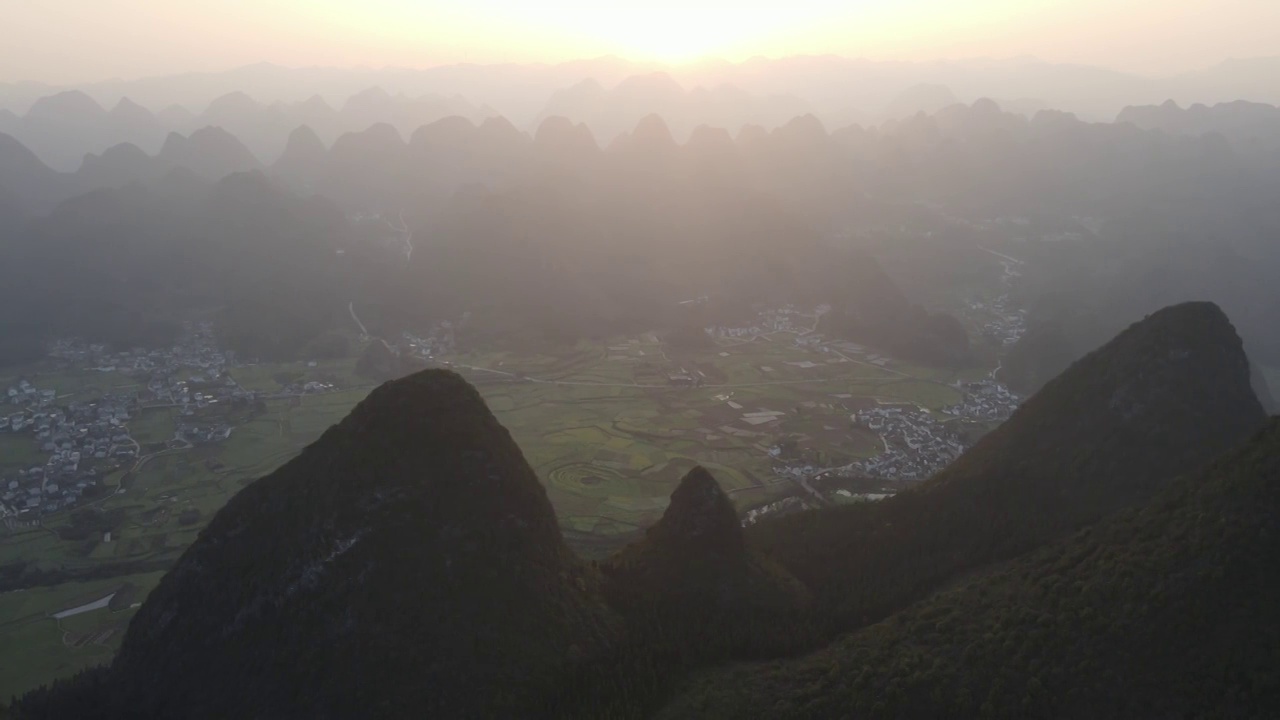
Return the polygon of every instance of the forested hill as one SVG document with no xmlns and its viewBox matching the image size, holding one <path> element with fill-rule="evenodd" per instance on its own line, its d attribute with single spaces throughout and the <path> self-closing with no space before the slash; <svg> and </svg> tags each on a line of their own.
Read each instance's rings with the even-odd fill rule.
<svg viewBox="0 0 1280 720">
<path fill-rule="evenodd" d="M 1280 566 L 1280 418 L 1275 418 L 1242 448 L 1177 481 L 1148 506 L 1125 513 L 1024 558 L 1008 568 L 938 596 L 803 659 L 724 671 L 695 683 L 661 715 L 665 718 L 815 717 L 916 718 L 1261 718 L 1274 717 L 1280 702 L 1280 578 L 1274 570 Z"/>
<path fill-rule="evenodd" d="M 603 604 L 593 600 L 593 574 L 564 545 L 550 501 L 521 452 L 472 387 L 452 372 L 434 370 L 382 385 L 298 457 L 245 488 L 222 509 L 151 594 L 130 625 L 119 656 L 109 671 L 88 674 L 46 706 L 37 694 L 30 705 L 55 717 L 178 718 L 516 717 L 540 696 L 568 660 L 589 653 L 611 626 Z"/>
<path fill-rule="evenodd" d="M 1012 417 L 939 474 L 919 486 L 883 502 L 832 508 L 758 524 L 748 531 L 748 542 L 780 563 L 814 590 L 824 621 L 848 630 L 881 618 L 966 571 L 1015 556 L 1092 523 L 1111 512 L 1147 501 L 1175 476 L 1233 447 L 1262 425 L 1266 417 L 1250 386 L 1248 360 L 1228 318 L 1211 303 L 1186 303 L 1153 314 L 1075 364 L 1022 405 Z"/>
<path fill-rule="evenodd" d="M 294 460 L 245 488 L 217 515 L 137 612 L 115 663 L 23 697 L 10 711 L 20 718 L 96 720 L 182 718 L 647 717 L 676 697 L 671 716 L 843 715 L 848 707 L 902 718 L 977 714 L 986 702 L 996 716 L 1096 716 L 1090 711 L 1156 701 L 1163 683 L 1181 684 L 1157 709 L 1261 708 L 1277 691 L 1262 662 L 1274 660 L 1275 548 L 1277 425 L 1243 451 L 1182 482 L 1173 479 L 1236 447 L 1264 424 L 1238 336 L 1215 305 L 1194 302 L 1157 312 L 1073 366 L 955 464 L 918 488 L 884 502 L 799 514 L 743 530 L 715 479 L 697 467 L 680 482 L 662 519 L 634 544 L 601 562 L 585 562 L 568 551 L 545 492 L 516 445 L 471 386 L 453 372 L 431 369 L 383 385 Z M 707 669 L 763 659 L 773 664 L 714 674 L 687 685 Z M 1063 545 L 1045 548 L 1109 517 L 1115 518 Z"/>
</svg>

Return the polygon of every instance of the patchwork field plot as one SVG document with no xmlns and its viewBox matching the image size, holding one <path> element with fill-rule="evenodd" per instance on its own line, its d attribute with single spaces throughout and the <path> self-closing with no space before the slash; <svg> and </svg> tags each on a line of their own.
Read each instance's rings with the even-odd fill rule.
<svg viewBox="0 0 1280 720">
<path fill-rule="evenodd" d="M 881 360 L 877 363 L 780 339 L 725 343 L 695 352 L 674 353 L 650 335 L 577 345 L 557 354 L 505 351 L 437 358 L 475 384 L 542 480 L 570 539 L 586 553 L 614 547 L 659 519 L 680 479 L 695 464 L 707 467 L 743 509 L 795 492 L 793 480 L 775 474 L 775 454 L 783 443 L 818 467 L 837 466 L 882 452 L 880 437 L 851 423 L 850 412 L 869 404 L 906 403 L 936 410 L 959 400 L 954 374 Z M 161 570 L 195 539 L 200 529 L 243 486 L 280 466 L 349 412 L 373 387 L 354 373 L 354 359 L 321 363 L 242 366 L 231 370 L 238 384 L 276 395 L 289 386 L 315 381 L 345 389 L 301 396 L 268 398 L 251 409 L 226 410 L 230 436 L 219 442 L 192 446 L 173 442 L 176 428 L 186 420 L 178 408 L 149 407 L 129 419 L 129 430 L 143 449 L 137 462 L 110 475 L 103 497 L 93 502 L 95 524 L 78 526 L 73 513 L 57 513 L 39 525 L 11 528 L 0 540 L 0 567 L 56 576 L 98 568 L 118 575 L 110 580 L 70 583 L 0 595 L 0 618 L 19 618 L 0 627 L 0 693 L 17 692 L 110 658 L 132 610 L 118 604 L 58 619 L 50 617 L 79 601 L 96 601 L 127 582 L 138 601 L 157 583 Z M 130 380 L 108 372 L 53 374 L 59 392 L 88 400 Z M 0 463 L 32 464 L 41 458 L 32 438 L 0 434 Z"/>
<path fill-rule="evenodd" d="M 163 573 L 154 572 L 87 582 L 68 582 L 55 587 L 45 587 L 0 594 L 0 682 L 0 697 L 8 698 L 56 678 L 73 674 L 82 669 L 110 661 L 117 650 L 125 628 L 136 609 L 134 605 L 141 602 L 158 583 Z"/>
<path fill-rule="evenodd" d="M 691 353 L 673 353 L 650 334 L 598 343 L 583 342 L 559 354 L 504 352 L 466 354 L 443 359 L 475 383 L 501 421 L 508 427 L 545 484 L 565 526 L 580 532 L 628 534 L 657 520 L 680 477 L 695 464 L 707 465 L 741 506 L 758 504 L 788 488 L 775 478 L 770 450 L 787 439 L 821 463 L 836 464 L 880 452 L 878 438 L 851 425 L 848 413 L 861 402 L 905 402 L 935 409 L 957 401 L 947 373 L 882 361 L 876 364 L 778 339 L 728 343 Z M 135 466 L 108 479 L 110 493 L 94 506 L 119 518 L 109 542 L 99 533 L 68 542 L 55 519 L 44 527 L 12 532 L 0 544 L 0 563 L 22 561 L 43 568 L 73 568 L 108 562 L 173 559 L 199 529 L 243 485 L 275 469 L 346 414 L 371 388 L 353 374 L 353 359 L 312 364 L 257 365 L 234 368 L 235 379 L 243 385 L 277 392 L 287 384 L 314 380 L 345 381 L 351 389 L 267 401 L 251 413 L 234 419 L 230 437 L 219 443 L 174 449 L 170 442 L 183 419 L 175 408 L 148 408 L 130 420 L 130 429 L 145 450 Z M 41 373 L 65 392 L 88 394 L 126 385 L 129 378 L 108 372 Z M 0 435 L 0 463 L 32 464 L 39 461 L 38 448 L 25 436 Z"/>
<path fill-rule="evenodd" d="M 741 506 L 758 504 L 789 489 L 775 480 L 770 448 L 789 438 L 817 459 L 834 465 L 880 452 L 878 437 L 850 425 L 850 404 L 857 401 L 904 402 L 937 409 L 960 400 L 960 394 L 946 385 L 947 374 L 892 364 L 877 365 L 783 341 L 759 340 L 676 357 L 660 344 L 642 337 L 579 345 L 564 357 L 473 354 L 449 359 L 449 364 L 475 383 L 503 424 L 507 426 L 544 482 L 566 528 L 585 533 L 628 534 L 657 520 L 680 477 L 696 463 L 708 467 Z"/>
</svg>

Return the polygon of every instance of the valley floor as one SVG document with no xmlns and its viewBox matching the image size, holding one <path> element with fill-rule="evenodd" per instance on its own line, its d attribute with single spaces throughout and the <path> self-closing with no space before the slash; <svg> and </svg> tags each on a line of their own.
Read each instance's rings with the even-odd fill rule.
<svg viewBox="0 0 1280 720">
<path fill-rule="evenodd" d="M 751 327 L 713 329 L 698 349 L 674 348 L 650 333 L 548 350 L 514 348 L 464 352 L 407 335 L 398 342 L 403 352 L 455 370 L 475 384 L 546 485 L 568 540 L 585 556 L 606 555 L 658 520 L 680 478 L 696 464 L 711 470 L 740 512 L 754 520 L 768 512 L 878 499 L 937 470 L 1010 412 L 1018 402 L 991 378 L 990 366 L 944 371 L 901 362 L 865 347 L 822 337 L 821 313 L 785 308 L 768 311 Z M 79 468 L 95 478 L 69 501 L 28 507 L 25 497 L 47 497 L 32 470 L 51 456 L 33 432 L 0 432 L 0 492 L 7 493 L 0 528 L 0 590 L 13 590 L 0 596 L 0 695 L 5 697 L 110 658 L 133 609 L 215 513 L 244 485 L 282 465 L 352 409 L 375 384 L 356 373 L 357 357 L 290 363 L 239 364 L 212 347 L 194 345 L 158 357 L 174 370 L 160 386 L 129 366 L 143 361 L 69 343 L 61 344 L 60 358 L 0 374 L 0 416 L 35 417 L 70 402 L 96 406 L 111 397 L 129 415 L 114 426 L 137 450 L 125 458 L 82 458 Z M 2 395 L 25 381 L 40 399 L 50 389 L 56 398 L 41 405 Z M 57 615 L 82 604 L 86 612 Z M 102 608 L 92 603 L 116 593 Z"/>
</svg>

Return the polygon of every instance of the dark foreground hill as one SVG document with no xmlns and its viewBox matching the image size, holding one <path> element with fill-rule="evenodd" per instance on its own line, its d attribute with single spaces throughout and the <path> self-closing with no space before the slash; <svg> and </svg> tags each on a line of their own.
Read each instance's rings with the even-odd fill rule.
<svg viewBox="0 0 1280 720">
<path fill-rule="evenodd" d="M 625 548 L 601 566 L 607 578 L 606 592 L 613 606 L 647 613 L 670 612 L 673 621 L 686 620 L 705 625 L 726 614 L 737 615 L 748 611 L 797 609 L 805 603 L 805 591 L 794 578 L 746 546 L 740 521 L 728 497 L 707 470 L 697 466 L 686 475 L 672 495 L 670 504 L 659 523 L 647 530 L 645 538 Z"/>
<path fill-rule="evenodd" d="M 1093 717 L 1126 677 L 1138 686 L 1133 702 L 1157 699 L 1160 682 L 1186 682 L 1192 670 L 1204 672 L 1201 688 L 1181 688 L 1160 708 L 1196 710 L 1213 698 L 1253 709 L 1276 688 L 1255 662 L 1275 628 L 1255 603 L 1274 600 L 1272 545 L 1254 561 L 1241 556 L 1247 539 L 1275 543 L 1264 517 L 1274 517 L 1275 428 L 1251 451 L 1216 467 L 1189 487 L 1225 487 L 1220 495 L 1199 495 L 1172 481 L 1240 443 L 1264 423 L 1240 340 L 1217 306 L 1193 302 L 1153 314 L 1068 370 L 956 463 L 915 490 L 881 503 L 797 515 L 742 530 L 724 493 L 707 472 L 696 468 L 680 483 L 662 520 L 635 544 L 599 564 L 581 562 L 567 550 L 544 491 L 509 436 L 470 385 L 452 373 L 432 369 L 384 385 L 292 462 L 246 488 L 218 514 L 135 616 L 115 665 L 26 696 L 12 709 L 19 718 L 646 717 L 661 708 L 695 673 L 728 663 L 794 657 L 827 646 L 842 632 L 897 618 L 854 637 L 855 647 L 885 638 L 847 663 L 843 644 L 815 658 L 711 677 L 678 700 L 677 715 L 843 714 L 842 705 L 907 717 L 937 717 L 953 698 L 963 716 L 989 701 L 997 716 L 1052 714 Z M 1044 548 L 1108 517 L 1147 504 L 1147 510 L 1072 541 L 1084 548 L 1056 558 Z M 1129 570 L 1092 571 L 1114 552 L 1137 558 Z M 907 608 L 918 602 L 958 602 L 960 610 L 921 615 Z M 1255 624 L 1258 638 L 1241 638 L 1233 616 Z M 855 691 L 845 680 L 853 670 L 869 679 Z M 1195 642 L 1206 647 L 1204 663 L 1186 654 Z M 939 652 L 912 654 L 915 643 L 934 643 Z M 1143 664 L 1165 653 L 1169 670 Z M 1262 488 L 1236 503 L 1236 487 Z M 1121 672 L 1131 646 L 1138 669 Z M 1161 641 L 1185 623 L 1190 635 Z M 928 697 L 901 690 L 909 680 Z M 889 636 L 896 621 L 911 632 Z M 1219 629 L 1231 645 L 1213 645 Z"/>
<path fill-rule="evenodd" d="M 567 717 L 639 717 L 657 708 L 659 703 L 691 669 L 734 659 L 771 657 L 797 638 L 797 622 L 808 605 L 808 590 L 785 570 L 745 544 L 741 524 L 729 498 L 706 469 L 695 467 L 681 480 L 661 521 L 647 530 L 644 537 L 601 563 L 604 596 L 610 607 L 622 617 L 626 633 L 605 653 L 567 674 L 553 705 L 559 715 Z"/>
<path fill-rule="evenodd" d="M 1024 558 L 1004 570 L 942 594 L 803 659 L 724 672 L 698 682 L 666 710 L 665 717 L 774 717 L 961 718 L 976 717 L 1131 718 L 1266 718 L 1280 711 L 1280 545 L 1280 418 L 1276 418 L 1242 448 L 1177 481 L 1147 507 L 1125 513 Z"/>
<path fill-rule="evenodd" d="M 244 489 L 216 516 L 143 605 L 131 625 L 118 658 L 100 685 L 84 694 L 84 708 L 57 706 L 56 717 L 205 718 L 504 717 L 534 702 L 565 661 L 587 652 L 606 632 L 603 604 L 592 600 L 593 578 L 563 544 L 555 516 L 544 490 L 505 429 L 493 417 L 476 391 L 455 373 L 428 371 L 382 386 L 294 460 Z"/>
<path fill-rule="evenodd" d="M 1235 446 L 1262 425 L 1266 417 L 1250 386 L 1250 368 L 1240 340 L 1226 316 L 1212 303 L 1186 303 L 1155 312 L 1070 368 L 1031 398 L 1006 422 L 942 472 L 916 488 L 881 503 L 847 506 L 782 518 L 752 527 L 748 542 L 775 559 L 814 591 L 823 620 L 844 631 L 879 620 L 963 573 L 1019 555 L 1088 525 L 1115 511 L 1150 500 L 1172 478 Z"/>
</svg>

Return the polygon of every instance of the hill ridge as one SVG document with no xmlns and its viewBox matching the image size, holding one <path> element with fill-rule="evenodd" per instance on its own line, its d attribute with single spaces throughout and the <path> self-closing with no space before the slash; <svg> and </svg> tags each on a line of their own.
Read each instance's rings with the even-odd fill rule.
<svg viewBox="0 0 1280 720">
<path fill-rule="evenodd" d="M 1280 557 L 1280 418 L 1274 416 L 1253 438 L 1199 470 L 1179 478 L 1148 505 L 1125 512 L 1020 559 L 990 575 L 978 577 L 803 658 L 719 672 L 691 687 L 659 716 L 684 718 L 695 709 L 699 717 L 831 717 L 854 713 L 871 717 L 1265 717 L 1280 706 L 1280 688 L 1271 678 L 1280 659 L 1279 582 L 1273 570 Z"/>
</svg>

